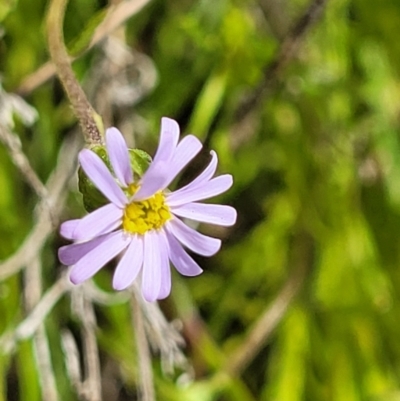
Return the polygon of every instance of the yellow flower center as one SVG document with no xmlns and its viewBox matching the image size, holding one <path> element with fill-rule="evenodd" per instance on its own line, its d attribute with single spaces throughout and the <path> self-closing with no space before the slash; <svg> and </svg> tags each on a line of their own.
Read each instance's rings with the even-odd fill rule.
<svg viewBox="0 0 400 401">
<path fill-rule="evenodd" d="M 165 196 L 161 191 L 151 197 L 145 200 L 137 202 L 132 202 L 125 207 L 122 224 L 124 230 L 129 233 L 135 233 L 143 235 L 150 230 L 160 229 L 172 216 L 168 206 L 165 204 Z M 136 185 L 128 188 L 128 192 L 133 195 L 137 191 L 138 187 Z"/>
</svg>

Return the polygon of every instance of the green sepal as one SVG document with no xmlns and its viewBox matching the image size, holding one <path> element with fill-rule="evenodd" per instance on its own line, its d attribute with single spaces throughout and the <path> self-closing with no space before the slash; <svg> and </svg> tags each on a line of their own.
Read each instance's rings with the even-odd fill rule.
<svg viewBox="0 0 400 401">
<path fill-rule="evenodd" d="M 142 150 L 138 149 L 129 149 L 130 160 L 131 166 L 135 174 L 136 174 L 140 177 L 142 176 L 149 166 L 152 160 L 152 159 L 149 154 Z"/>
<path fill-rule="evenodd" d="M 91 212 L 110 202 L 95 186 L 90 180 L 85 173 L 81 167 L 78 170 L 78 184 L 79 192 L 82 194 L 83 204 L 86 211 Z M 109 159 L 107 153 L 106 148 L 100 145 L 96 145 L 90 149 L 99 156 L 105 163 L 110 171 L 112 171 Z"/>
<path fill-rule="evenodd" d="M 85 174 L 82 168 L 79 168 L 78 173 L 78 187 L 83 199 L 83 204 L 86 211 L 91 212 L 111 202 L 95 187 L 95 186 Z M 152 159 L 146 152 L 139 149 L 129 149 L 130 162 L 133 172 L 137 177 L 141 177 L 150 165 Z M 90 149 L 99 156 L 103 160 L 107 167 L 113 175 L 113 170 L 105 147 L 101 145 L 96 145 Z"/>
</svg>

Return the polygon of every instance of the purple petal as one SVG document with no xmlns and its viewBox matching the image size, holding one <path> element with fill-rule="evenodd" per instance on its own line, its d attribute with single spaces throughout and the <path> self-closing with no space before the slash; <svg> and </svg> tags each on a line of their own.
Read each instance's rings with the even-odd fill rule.
<svg viewBox="0 0 400 401">
<path fill-rule="evenodd" d="M 195 188 L 201 184 L 211 179 L 215 173 L 217 167 L 218 161 L 217 154 L 213 151 L 210 152 L 212 158 L 209 164 L 204 171 L 191 182 L 185 186 L 173 192 L 173 193 L 177 195 L 181 193 L 184 193 L 191 190 Z"/>
<path fill-rule="evenodd" d="M 123 211 L 118 207 L 111 203 L 110 203 L 95 210 L 80 220 L 73 234 L 73 240 L 80 241 L 90 239 L 102 234 L 109 232 L 120 226 L 122 221 Z"/>
<path fill-rule="evenodd" d="M 145 300 L 149 302 L 154 302 L 157 298 L 160 291 L 161 283 L 161 271 L 160 273 L 161 265 L 159 243 L 157 235 L 155 231 L 148 231 L 144 237 L 144 259 L 142 273 L 142 293 Z"/>
<path fill-rule="evenodd" d="M 173 235 L 167 232 L 167 237 L 169 244 L 169 256 L 173 265 L 179 273 L 185 276 L 196 276 L 202 273 L 203 271 L 200 267 L 184 249 L 180 243 L 176 239 Z"/>
<path fill-rule="evenodd" d="M 125 194 L 118 185 L 108 169 L 101 159 L 93 152 L 87 149 L 83 149 L 79 155 L 79 160 L 82 167 L 88 177 L 95 185 L 111 202 L 120 207 L 123 208 L 127 201 Z"/>
<path fill-rule="evenodd" d="M 150 197 L 160 190 L 165 188 L 165 183 L 168 176 L 168 167 L 166 163 L 160 162 L 154 168 L 147 170 L 143 177 L 141 181 L 140 187 L 133 197 L 132 200 L 138 201 L 146 199 Z"/>
<path fill-rule="evenodd" d="M 58 251 L 58 256 L 61 263 L 67 266 L 71 266 L 78 262 L 81 258 L 94 249 L 99 246 L 103 244 L 107 239 L 109 235 L 103 235 L 105 236 L 98 237 L 90 241 L 82 243 L 77 244 L 73 244 L 61 247 Z"/>
<path fill-rule="evenodd" d="M 207 204 L 197 203 L 188 203 L 183 205 L 171 208 L 172 213 L 179 216 L 197 221 L 214 224 L 222 226 L 230 226 L 236 223 L 237 213 L 233 207 L 224 205 Z"/>
<path fill-rule="evenodd" d="M 218 162 L 218 158 L 216 152 L 214 151 L 210 151 L 211 156 L 212 158 L 209 164 L 203 172 L 198 176 L 189 184 L 187 185 L 191 185 L 196 186 L 202 182 L 210 180 L 213 176 L 215 174 Z"/>
<path fill-rule="evenodd" d="M 141 236 L 133 235 L 131 242 L 117 266 L 116 270 L 113 277 L 113 288 L 117 290 L 123 290 L 130 286 L 136 278 L 143 264 L 143 240 Z"/>
<path fill-rule="evenodd" d="M 167 202 L 170 207 L 179 206 L 188 203 L 206 199 L 220 194 L 224 192 L 232 186 L 233 180 L 231 175 L 225 174 L 212 179 L 212 180 L 201 183 L 197 186 L 193 188 L 188 189 L 184 191 L 179 191 L 173 192 L 167 195 Z"/>
<path fill-rule="evenodd" d="M 170 163 L 175 151 L 179 137 L 179 126 L 174 120 L 164 117 L 163 116 L 162 121 L 159 146 L 153 161 L 143 176 L 140 183 L 140 188 L 133 197 L 134 200 L 143 200 L 153 195 L 160 190 L 166 188 L 165 184 L 169 176 L 169 163 Z"/>
<path fill-rule="evenodd" d="M 211 256 L 215 254 L 220 248 L 221 244 L 221 240 L 203 235 L 189 227 L 177 218 L 168 221 L 165 227 L 172 234 L 184 245 L 196 253 L 205 256 Z"/>
<path fill-rule="evenodd" d="M 198 154 L 202 147 L 202 145 L 198 138 L 192 135 L 188 135 L 179 143 L 173 156 L 171 163 L 168 167 L 169 172 L 168 179 L 165 184 L 166 188 L 173 180 L 190 161 Z"/>
<path fill-rule="evenodd" d="M 161 285 L 159 293 L 157 299 L 162 299 L 167 298 L 171 291 L 171 273 L 169 259 L 169 249 L 168 242 L 166 237 L 166 233 L 164 231 L 160 231 L 158 235 L 159 241 L 160 254 L 161 270 Z"/>
<path fill-rule="evenodd" d="M 106 144 L 109 158 L 115 174 L 123 186 L 127 187 L 133 180 L 132 169 L 130 165 L 130 161 L 128 149 L 124 138 L 119 130 L 113 127 L 106 130 Z"/>
<path fill-rule="evenodd" d="M 175 120 L 165 117 L 161 118 L 161 128 L 159 144 L 155 155 L 153 159 L 153 164 L 156 164 L 161 161 L 167 162 L 171 159 L 177 145 L 180 133 L 179 126 Z"/>
<path fill-rule="evenodd" d="M 75 220 L 70 220 L 62 223 L 60 227 L 60 235 L 67 239 L 73 240 L 73 234 L 75 229 L 79 223 L 80 221 L 80 219 L 73 219 Z"/>
<path fill-rule="evenodd" d="M 107 263 L 129 245 L 131 238 L 126 235 L 121 229 L 120 231 L 106 234 L 106 239 L 102 245 L 95 248 L 84 255 L 72 268 L 70 274 L 70 279 L 72 283 L 77 284 L 81 283 L 93 276 L 98 271 Z"/>
</svg>

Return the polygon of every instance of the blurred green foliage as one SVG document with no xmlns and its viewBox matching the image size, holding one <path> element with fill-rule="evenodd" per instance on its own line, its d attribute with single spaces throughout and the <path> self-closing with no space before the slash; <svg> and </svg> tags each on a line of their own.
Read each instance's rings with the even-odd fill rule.
<svg viewBox="0 0 400 401">
<path fill-rule="evenodd" d="M 206 272 L 193 280 L 175 277 L 172 297 L 161 304 L 169 319 L 181 318 L 189 328 L 192 316 L 202 317 L 198 335 L 184 331 L 189 345 L 185 350 L 195 372 L 193 382 L 185 385 L 179 371 L 172 377 L 164 375 L 155 355 L 154 369 L 159 400 L 326 401 L 400 401 L 400 43 L 398 39 L 400 8 L 399 1 L 328 0 L 322 16 L 299 46 L 297 54 L 276 78 L 274 88 L 266 93 L 260 106 L 253 109 L 251 129 L 235 130 L 240 103 L 260 84 L 263 74 L 279 52 L 283 27 L 292 26 L 308 4 L 303 0 L 208 0 L 192 1 L 154 0 L 127 22 L 124 32 L 128 47 L 149 55 L 158 72 L 158 85 L 134 107 L 120 111 L 127 119 L 146 122 L 145 136 L 136 134 L 136 144 L 153 153 L 161 115 L 172 117 L 180 123 L 183 133 L 196 133 L 209 148 L 218 151 L 221 172 L 233 173 L 236 185 L 219 200 L 235 206 L 240 216 L 234 228 L 220 230 L 203 226 L 202 231 L 223 238 L 225 243 L 218 256 L 200 261 Z M 0 72 L 3 88 L 14 92 L 25 78 L 48 60 L 44 30 L 45 0 L 0 0 Z M 38 110 L 40 118 L 30 129 L 15 121 L 24 149 L 39 176 L 46 181 L 54 167 L 61 142 L 76 124 L 59 84 L 53 78 L 26 96 L 25 100 Z M 36 198 L 15 169 L 7 152 L 0 147 L 0 256 L 3 260 L 14 253 L 31 228 Z M 120 386 L 119 400 L 135 399 L 136 362 L 129 317 L 129 304 L 99 306 L 99 337 L 103 366 L 115 364 Z M 237 347 L 246 346 L 246 332 L 275 299 L 286 280 L 303 263 L 307 274 L 298 294 L 272 336 L 239 377 L 229 377 L 222 370 Z M 0 358 L 0 400 L 41 400 L 32 341 L 20 343 L 15 355 Z M 74 52 L 85 47 L 94 26 L 102 20 L 105 2 L 90 0 L 70 0 L 64 29 L 66 40 Z M 66 301 L 45 319 L 58 383 L 64 401 L 77 399 L 67 382 L 58 332 L 76 326 Z M 18 274 L 0 283 L 0 331 L 13 328 L 24 316 L 20 278 Z M 59 272 L 56 252 L 61 240 L 55 235 L 47 246 L 44 283 L 48 289 Z M 75 67 L 82 81 L 102 55 L 97 47 L 79 60 Z M 74 194 L 64 217 L 76 217 L 84 214 L 78 194 Z M 103 269 L 95 281 L 109 292 L 111 270 Z M 187 174 L 194 174 L 208 162 L 206 153 Z M 304 248 L 305 260 L 298 260 L 295 247 Z M 303 239 L 311 237 L 312 246 L 307 248 Z M 131 140 L 134 132 L 123 132 Z"/>
</svg>

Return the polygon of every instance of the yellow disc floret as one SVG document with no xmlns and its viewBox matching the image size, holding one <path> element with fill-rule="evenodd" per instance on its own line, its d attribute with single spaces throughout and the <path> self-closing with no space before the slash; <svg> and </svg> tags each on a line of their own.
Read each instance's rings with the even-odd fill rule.
<svg viewBox="0 0 400 401">
<path fill-rule="evenodd" d="M 147 231 L 161 228 L 172 216 L 168 206 L 165 204 L 165 196 L 161 191 L 151 197 L 145 200 L 128 204 L 125 208 L 122 225 L 124 230 L 129 233 L 145 234 Z"/>
</svg>

